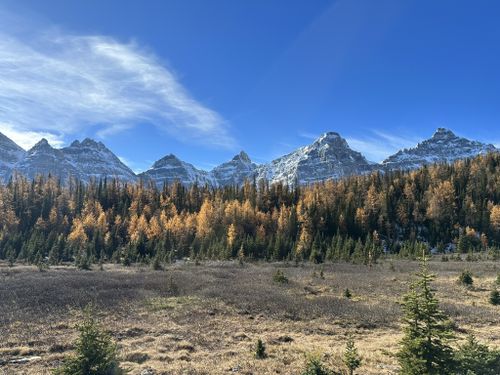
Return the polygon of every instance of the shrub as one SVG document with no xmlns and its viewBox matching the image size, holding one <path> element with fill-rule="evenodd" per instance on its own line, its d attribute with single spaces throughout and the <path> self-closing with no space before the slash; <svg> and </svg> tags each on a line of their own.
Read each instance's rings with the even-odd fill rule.
<svg viewBox="0 0 500 375">
<path fill-rule="evenodd" d="M 500 272 L 497 276 L 495 283 L 498 285 L 500 285 Z"/>
<path fill-rule="evenodd" d="M 284 274 L 282 270 L 277 270 L 275 274 L 273 276 L 273 281 L 277 283 L 282 283 L 280 284 L 288 283 L 288 279 Z"/>
<path fill-rule="evenodd" d="M 500 293 L 496 288 L 492 290 L 490 294 L 489 299 L 490 304 L 495 305 L 495 306 L 500 305 Z"/>
<path fill-rule="evenodd" d="M 263 359 L 267 357 L 266 349 L 265 345 L 261 339 L 258 339 L 255 348 L 255 357 L 258 359 Z"/>
<path fill-rule="evenodd" d="M 145 362 L 149 359 L 150 359 L 149 355 L 147 353 L 137 352 L 133 352 L 128 354 L 127 354 L 124 359 L 125 361 L 132 362 L 136 363 L 141 364 Z"/>
<path fill-rule="evenodd" d="M 466 261 L 469 262 L 473 262 L 478 261 L 478 257 L 471 252 L 468 252 L 466 257 Z"/>
<path fill-rule="evenodd" d="M 77 327 L 80 334 L 75 344 L 75 355 L 67 359 L 62 367 L 53 372 L 58 375 L 118 375 L 123 373 L 119 366 L 117 358 L 117 348 L 109 336 L 98 324 L 93 318 L 91 309 L 88 307 L 85 309 L 83 322 Z"/>
<path fill-rule="evenodd" d="M 473 284 L 473 280 L 471 272 L 467 270 L 464 270 L 460 275 L 458 281 L 459 283 L 468 287 L 472 286 Z"/>
<path fill-rule="evenodd" d="M 163 268 L 160 259 L 158 255 L 157 255 L 153 258 L 151 266 L 153 270 L 158 271 L 162 270 Z"/>
</svg>

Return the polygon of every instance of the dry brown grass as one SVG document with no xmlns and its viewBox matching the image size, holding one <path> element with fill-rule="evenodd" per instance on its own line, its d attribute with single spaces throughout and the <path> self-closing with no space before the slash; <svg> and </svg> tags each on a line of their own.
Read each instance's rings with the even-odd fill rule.
<svg viewBox="0 0 500 375">
<path fill-rule="evenodd" d="M 319 353 L 329 365 L 341 368 L 341 357 L 348 334 L 353 334 L 363 360 L 359 374 L 396 374 L 397 364 L 394 356 L 399 338 L 399 299 L 406 290 L 411 274 L 418 266 L 416 262 L 396 261 L 393 271 L 386 262 L 371 268 L 348 264 L 290 266 L 283 264 L 247 264 L 242 268 L 236 263 L 176 264 L 161 272 L 139 267 L 126 268 L 106 264 L 105 271 L 78 271 L 69 267 L 57 267 L 41 273 L 34 268 L 17 266 L 12 269 L 0 264 L 0 364 L 0 374 L 48 374 L 71 352 L 81 308 L 90 302 L 95 305 L 99 319 L 118 343 L 123 366 L 136 375 L 146 368 L 153 368 L 160 374 L 300 374 L 307 353 Z M 487 296 L 496 276 L 498 264 L 487 262 L 465 263 L 432 261 L 430 269 L 439 275 L 435 283 L 443 308 L 457 323 L 461 334 L 472 331 L 482 341 L 498 345 L 500 341 L 500 308 L 487 304 Z M 474 287 L 467 290 L 455 282 L 463 268 L 471 269 L 475 280 Z M 253 348 L 258 338 L 265 342 L 269 356 L 262 360 L 254 359 Z M 284 285 L 273 283 L 272 277 L 277 268 L 282 269 L 290 283 Z M 33 361 L 12 365 L 11 360 L 32 357 Z M 350 301 L 341 295 L 348 287 L 354 295 Z M 324 279 L 319 277 L 321 268 L 324 272 Z"/>
</svg>

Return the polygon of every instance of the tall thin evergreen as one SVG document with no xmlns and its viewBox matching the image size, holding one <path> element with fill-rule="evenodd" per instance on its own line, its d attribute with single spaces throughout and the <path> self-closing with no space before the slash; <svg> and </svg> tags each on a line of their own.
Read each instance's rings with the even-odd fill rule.
<svg viewBox="0 0 500 375">
<path fill-rule="evenodd" d="M 356 348 L 352 337 L 349 337 L 349 339 L 346 345 L 346 349 L 344 353 L 343 360 L 343 361 L 349 372 L 349 375 L 353 375 L 355 370 L 361 366 L 361 359 L 358 353 Z"/>
<path fill-rule="evenodd" d="M 453 336 L 447 316 L 440 310 L 439 304 L 431 285 L 435 276 L 428 271 L 426 259 L 424 258 L 416 280 L 412 282 L 409 292 L 403 298 L 402 304 L 403 314 L 403 328 L 404 336 L 401 342 L 401 346 L 398 357 L 402 375 L 435 375 L 449 374 L 453 367 L 453 353 L 449 343 Z"/>
</svg>

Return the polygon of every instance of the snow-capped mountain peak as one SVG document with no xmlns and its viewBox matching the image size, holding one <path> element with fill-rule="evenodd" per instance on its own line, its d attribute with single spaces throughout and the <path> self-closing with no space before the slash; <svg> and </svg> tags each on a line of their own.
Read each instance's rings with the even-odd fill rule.
<svg viewBox="0 0 500 375">
<path fill-rule="evenodd" d="M 85 182 L 102 178 L 116 178 L 122 181 L 133 182 L 138 178 L 154 182 L 157 186 L 178 181 L 185 185 L 200 184 L 214 186 L 242 185 L 246 181 L 267 180 L 271 183 L 282 182 L 289 185 L 306 184 L 353 175 L 365 174 L 374 170 L 414 169 L 426 164 L 441 162 L 452 162 L 459 159 L 472 157 L 489 152 L 498 151 L 493 145 L 470 140 L 458 136 L 447 128 L 438 128 L 430 138 L 421 142 L 412 148 L 401 150 L 389 157 L 380 164 L 371 163 L 360 153 L 351 149 L 346 141 L 340 134 L 333 132 L 324 133 L 313 142 L 266 164 L 260 165 L 253 163 L 247 153 L 242 151 L 229 160 L 210 171 L 201 170 L 171 154 L 167 155 L 155 162 L 149 170 L 137 176 L 114 154 L 101 142 L 88 138 L 81 141 L 76 140 L 69 146 L 61 149 L 53 148 L 46 139 L 42 139 L 27 152 L 0 132 L 0 181 L 6 181 L 14 171 L 33 179 L 37 174 L 58 176 L 64 183 L 73 177 Z"/>
<path fill-rule="evenodd" d="M 271 163 L 258 167 L 258 179 L 267 179 L 272 183 L 280 181 L 289 185 L 300 184 L 306 184 L 331 179 L 335 179 L 355 174 L 362 174 L 366 173 L 372 169 L 372 165 L 358 152 L 351 149 L 346 140 L 337 133 L 333 132 L 329 132 L 322 135 L 310 145 L 302 147 L 289 154 L 274 160 Z"/>
<path fill-rule="evenodd" d="M 314 141 L 314 144 L 333 144 L 339 142 L 343 144 L 343 145 L 347 145 L 347 142 L 341 137 L 339 133 L 335 132 L 327 132 L 325 133 L 324 133 Z"/>
<path fill-rule="evenodd" d="M 160 188 L 164 183 L 170 184 L 177 181 L 184 185 L 191 185 L 195 183 L 202 185 L 208 184 L 216 187 L 216 183 L 208 172 L 198 169 L 192 165 L 181 160 L 172 154 L 168 154 L 154 163 L 150 169 L 140 174 L 139 176 L 142 180 L 154 182 Z"/>
<path fill-rule="evenodd" d="M 247 153 L 242 150 L 240 153 L 233 157 L 231 161 L 226 162 L 213 169 L 210 173 L 213 179 L 219 186 L 242 185 L 247 180 L 253 180 L 256 171 L 257 165 L 253 163 Z"/>
<path fill-rule="evenodd" d="M 437 129 L 431 138 L 437 141 L 439 140 L 442 141 L 451 140 L 458 137 L 450 130 L 445 128 L 439 127 L 441 128 L 437 128 Z"/>
<path fill-rule="evenodd" d="M 427 164 L 440 163 L 446 162 L 450 163 L 456 160 L 472 157 L 497 150 L 493 145 L 471 140 L 457 136 L 450 130 L 443 128 L 438 128 L 435 132 L 432 137 L 419 143 L 414 148 L 400 150 L 395 154 L 390 156 L 382 162 L 383 167 L 390 170 L 399 169 L 415 169 Z"/>
<path fill-rule="evenodd" d="M 137 179 L 132 170 L 128 167 L 111 151 L 102 143 L 86 137 L 82 142 L 75 141 L 68 147 L 61 149 L 65 159 L 73 165 L 77 172 L 76 177 L 87 182 L 93 179 L 108 177 L 130 182 Z"/>
<path fill-rule="evenodd" d="M 43 138 L 35 144 L 29 151 L 28 149 L 28 153 L 32 153 L 42 151 L 46 151 L 53 150 L 53 147 L 48 143 L 47 139 Z"/>
<path fill-rule="evenodd" d="M 242 150 L 239 154 L 235 155 L 232 160 L 235 161 L 241 161 L 245 163 L 251 163 L 251 160 L 247 153 Z"/>
</svg>

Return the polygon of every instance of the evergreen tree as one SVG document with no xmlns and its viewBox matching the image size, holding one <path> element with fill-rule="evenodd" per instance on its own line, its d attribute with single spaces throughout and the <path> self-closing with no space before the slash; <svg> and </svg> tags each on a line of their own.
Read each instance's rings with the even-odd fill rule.
<svg viewBox="0 0 500 375">
<path fill-rule="evenodd" d="M 411 285 L 409 291 L 403 298 L 402 306 L 404 314 L 403 321 L 404 329 L 404 336 L 401 342 L 401 346 L 398 356 L 402 375 L 440 375 L 450 373 L 453 367 L 453 352 L 448 343 L 453 336 L 451 331 L 449 321 L 445 314 L 439 308 L 439 303 L 431 286 L 434 275 L 429 273 L 425 258 L 416 279 Z"/>
<path fill-rule="evenodd" d="M 343 362 L 348 369 L 350 375 L 353 375 L 355 370 L 361 366 L 361 359 L 358 353 L 353 340 L 352 337 L 349 337 L 344 354 L 343 358 Z"/>
<path fill-rule="evenodd" d="M 464 345 L 460 346 L 455 355 L 457 366 L 457 375 L 496 375 L 500 374 L 500 351 L 496 350 L 491 350 L 485 345 L 478 343 L 474 336 L 470 335 Z"/>
<path fill-rule="evenodd" d="M 492 290 L 490 294 L 489 299 L 490 304 L 494 305 L 495 306 L 500 305 L 500 293 L 496 288 Z"/>
<path fill-rule="evenodd" d="M 265 345 L 261 339 L 258 339 L 255 348 L 255 357 L 258 359 L 263 359 L 267 357 L 266 349 Z"/>
<path fill-rule="evenodd" d="M 307 359 L 306 366 L 304 370 L 301 374 L 302 375 L 334 375 L 334 372 L 331 371 L 327 368 L 323 364 L 320 357 L 316 355 L 312 356 L 309 356 Z"/>
<path fill-rule="evenodd" d="M 471 287 L 473 284 L 473 278 L 471 272 L 467 270 L 464 270 L 460 275 L 458 281 L 461 285 L 463 285 L 467 287 Z"/>
<path fill-rule="evenodd" d="M 84 318 L 83 323 L 77 327 L 80 335 L 75 344 L 75 355 L 67 359 L 63 367 L 53 372 L 58 375 L 118 375 L 123 373 L 119 366 L 117 358 L 117 347 L 112 341 L 109 335 L 105 333 L 93 317 L 89 306 L 84 313 Z"/>
</svg>

